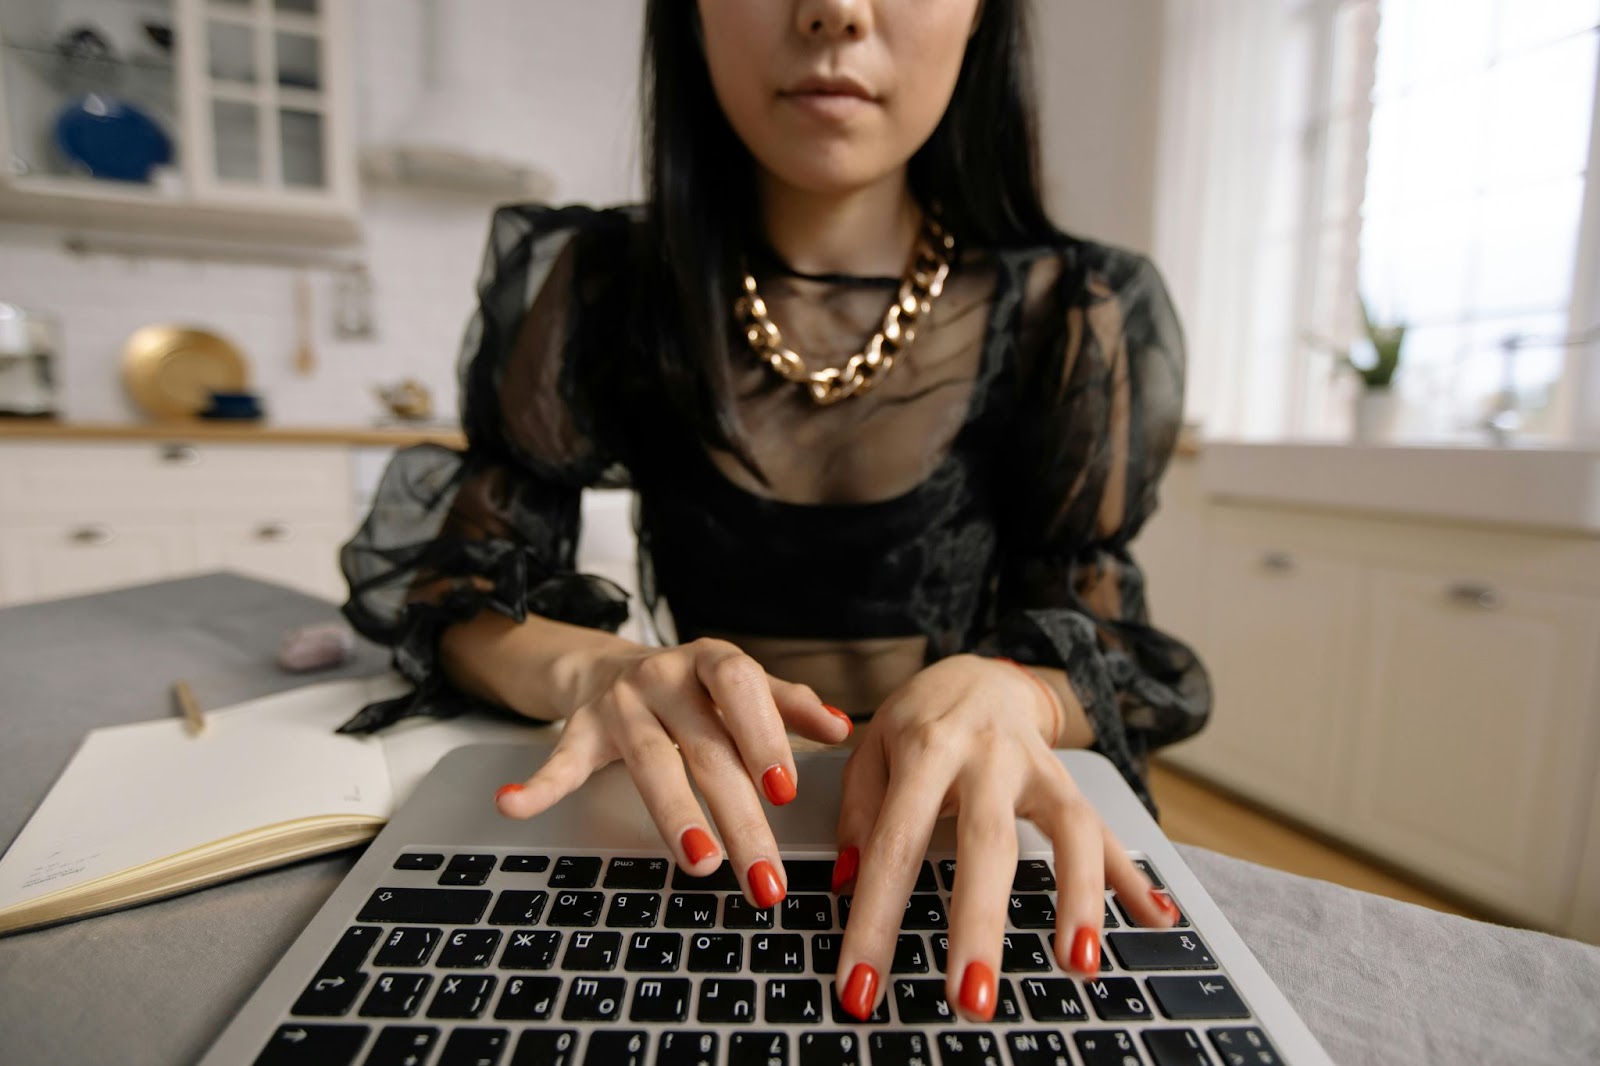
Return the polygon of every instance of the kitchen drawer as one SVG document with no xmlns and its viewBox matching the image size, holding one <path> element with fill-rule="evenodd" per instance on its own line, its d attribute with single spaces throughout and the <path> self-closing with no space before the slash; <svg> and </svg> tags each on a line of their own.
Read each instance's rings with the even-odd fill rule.
<svg viewBox="0 0 1600 1066">
<path fill-rule="evenodd" d="M 0 588 L 8 605 L 89 593 L 157 581 L 193 572 L 195 559 L 194 531 L 184 526 L 124 524 L 96 522 L 0 528 Z"/>
<path fill-rule="evenodd" d="M 338 563 L 338 550 L 354 533 L 345 523 L 298 522 L 286 519 L 265 519 L 251 522 L 205 523 L 195 527 L 197 569 L 201 571 L 226 570 L 286 585 L 336 603 L 342 603 L 348 591 Z"/>
</svg>

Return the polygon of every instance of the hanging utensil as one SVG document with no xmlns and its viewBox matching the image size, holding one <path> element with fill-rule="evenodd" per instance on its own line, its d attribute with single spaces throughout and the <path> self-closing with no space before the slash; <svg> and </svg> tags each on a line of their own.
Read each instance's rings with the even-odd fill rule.
<svg viewBox="0 0 1600 1066">
<path fill-rule="evenodd" d="M 309 277 L 303 272 L 296 275 L 295 298 L 295 312 L 297 343 L 294 366 L 296 371 L 303 376 L 309 376 L 316 371 L 316 358 L 312 343 L 312 297 Z"/>
</svg>

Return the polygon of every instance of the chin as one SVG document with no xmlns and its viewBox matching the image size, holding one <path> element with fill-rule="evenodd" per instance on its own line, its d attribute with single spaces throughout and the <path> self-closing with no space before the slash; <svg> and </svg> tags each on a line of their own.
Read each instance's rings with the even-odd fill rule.
<svg viewBox="0 0 1600 1066">
<path fill-rule="evenodd" d="M 780 153 L 772 153 L 760 159 L 761 165 L 779 180 L 788 185 L 814 194 L 835 195 L 847 193 L 874 184 L 903 167 L 906 161 L 896 158 L 884 158 L 876 152 L 870 155 L 837 144 L 812 146 L 809 151 L 796 151 L 792 148 Z"/>
</svg>

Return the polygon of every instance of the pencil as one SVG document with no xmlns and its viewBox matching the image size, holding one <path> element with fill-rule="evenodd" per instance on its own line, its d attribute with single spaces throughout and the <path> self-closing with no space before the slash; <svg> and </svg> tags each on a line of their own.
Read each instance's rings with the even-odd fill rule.
<svg viewBox="0 0 1600 1066">
<path fill-rule="evenodd" d="M 172 685 L 173 698 L 185 719 L 188 731 L 192 735 L 199 735 L 205 729 L 205 719 L 186 681 L 179 679 Z"/>
</svg>

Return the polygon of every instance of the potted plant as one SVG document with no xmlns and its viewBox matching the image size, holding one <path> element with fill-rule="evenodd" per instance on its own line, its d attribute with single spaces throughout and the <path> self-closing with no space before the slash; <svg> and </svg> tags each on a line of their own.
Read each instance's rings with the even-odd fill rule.
<svg viewBox="0 0 1600 1066">
<path fill-rule="evenodd" d="M 1360 304 L 1365 335 L 1371 347 L 1370 361 L 1358 361 L 1350 346 L 1338 346 L 1321 338 L 1307 335 L 1307 341 L 1333 351 L 1338 365 L 1353 372 L 1361 382 L 1362 388 L 1355 398 L 1352 425 L 1352 439 L 1357 443 L 1384 440 L 1393 435 L 1398 412 L 1398 399 L 1393 390 L 1394 379 L 1400 367 L 1407 326 L 1403 323 L 1380 326 L 1373 321 L 1367 302 L 1362 297 Z"/>
</svg>

